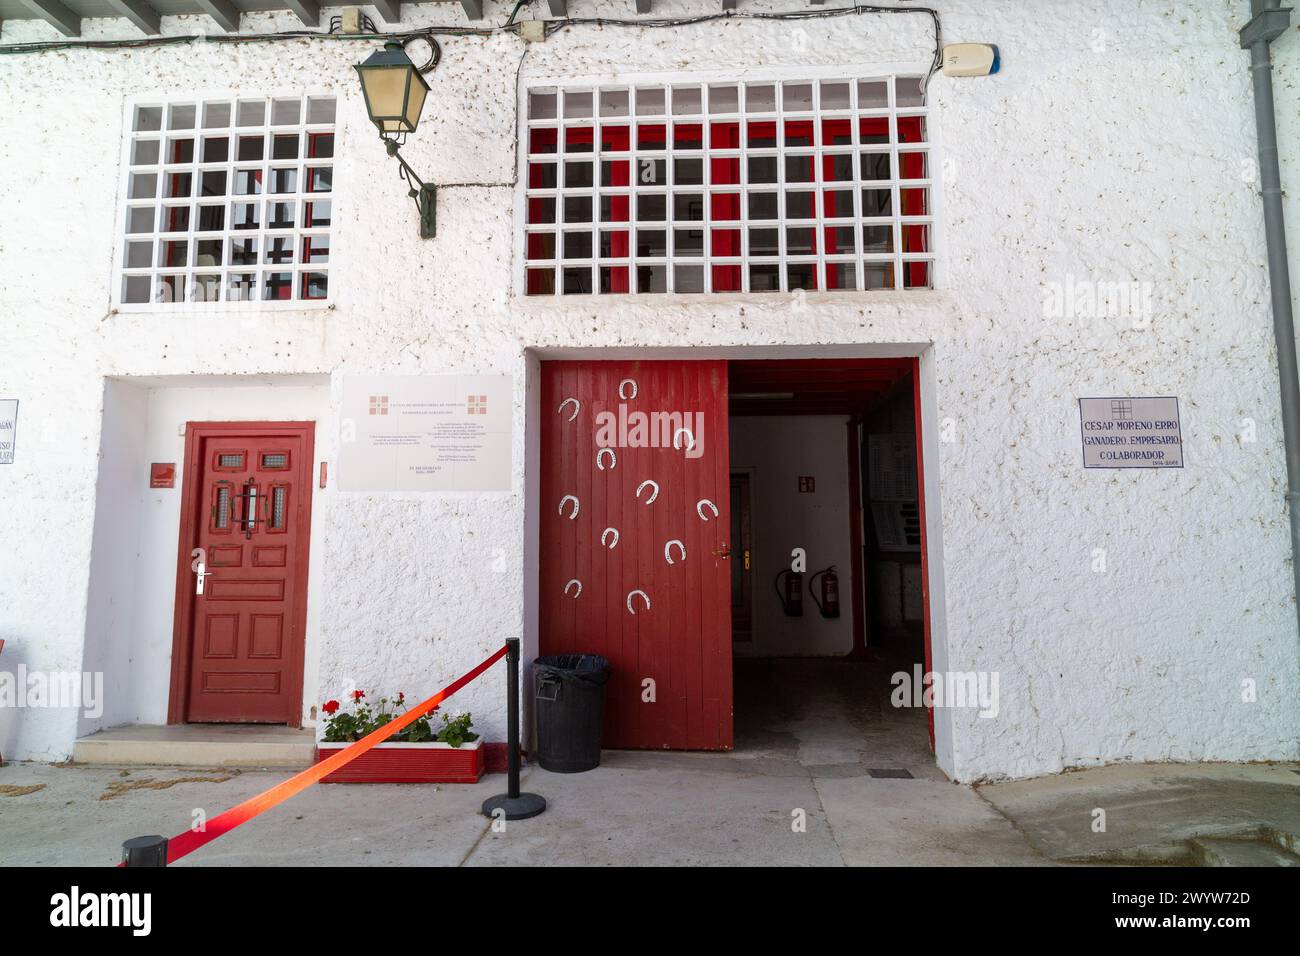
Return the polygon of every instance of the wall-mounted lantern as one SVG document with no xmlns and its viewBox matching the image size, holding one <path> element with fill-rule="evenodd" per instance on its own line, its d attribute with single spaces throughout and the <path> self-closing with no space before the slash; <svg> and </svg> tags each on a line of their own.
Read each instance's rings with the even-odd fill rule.
<svg viewBox="0 0 1300 956">
<path fill-rule="evenodd" d="M 429 87 L 421 74 L 436 66 L 440 52 L 435 41 L 429 38 L 433 53 L 426 68 L 417 68 L 406 54 L 403 44 L 396 40 L 387 41 L 382 50 L 374 52 L 362 63 L 354 67 L 359 75 L 369 117 L 376 126 L 389 154 L 400 162 L 400 176 L 411 185 L 409 195 L 416 203 L 419 215 L 421 238 L 432 238 L 436 235 L 435 186 L 423 182 L 400 155 L 399 148 L 405 141 L 405 137 L 416 130 Z"/>
</svg>

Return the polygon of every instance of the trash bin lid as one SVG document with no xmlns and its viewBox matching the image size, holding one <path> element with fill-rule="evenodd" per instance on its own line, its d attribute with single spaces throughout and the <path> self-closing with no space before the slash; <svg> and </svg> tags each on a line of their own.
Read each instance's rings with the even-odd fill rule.
<svg viewBox="0 0 1300 956">
<path fill-rule="evenodd" d="M 534 668 L 539 675 L 556 680 L 582 680 L 598 683 L 604 683 L 609 679 L 611 667 L 608 660 L 601 656 L 593 654 L 542 655 L 534 660 Z"/>
</svg>

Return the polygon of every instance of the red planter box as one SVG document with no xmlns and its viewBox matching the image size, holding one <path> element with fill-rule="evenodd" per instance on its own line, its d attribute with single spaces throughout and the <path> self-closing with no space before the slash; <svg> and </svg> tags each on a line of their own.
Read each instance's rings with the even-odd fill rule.
<svg viewBox="0 0 1300 956">
<path fill-rule="evenodd" d="M 380 744 L 322 779 L 322 783 L 476 783 L 485 771 L 485 750 L 481 739 L 454 748 L 445 743 L 388 743 Z M 317 745 L 317 763 L 348 747 L 349 743 L 321 743 Z"/>
</svg>

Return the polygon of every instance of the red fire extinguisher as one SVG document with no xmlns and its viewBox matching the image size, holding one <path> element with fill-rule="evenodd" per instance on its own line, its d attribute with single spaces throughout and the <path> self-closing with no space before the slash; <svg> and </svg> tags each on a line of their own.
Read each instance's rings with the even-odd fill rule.
<svg viewBox="0 0 1300 956">
<path fill-rule="evenodd" d="M 775 578 L 774 585 L 782 604 L 784 612 L 787 616 L 802 617 L 802 573 L 784 569 Z"/>
<path fill-rule="evenodd" d="M 838 618 L 840 613 L 839 602 L 838 577 L 833 564 L 827 568 L 812 575 L 809 582 L 810 593 L 817 604 L 823 617 L 829 619 Z M 819 576 L 821 580 L 820 589 L 822 598 L 818 600 L 814 584 Z"/>
</svg>

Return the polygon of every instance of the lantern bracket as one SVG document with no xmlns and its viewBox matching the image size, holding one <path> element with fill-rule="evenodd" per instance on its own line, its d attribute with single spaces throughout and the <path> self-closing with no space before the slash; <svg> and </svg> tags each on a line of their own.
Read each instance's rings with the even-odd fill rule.
<svg viewBox="0 0 1300 956">
<path fill-rule="evenodd" d="M 419 217 L 421 238 L 427 239 L 436 237 L 436 186 L 425 183 L 399 153 L 400 142 L 397 137 L 381 136 L 389 156 L 395 158 L 399 164 L 399 177 L 410 186 L 408 194 L 415 202 Z"/>
</svg>

